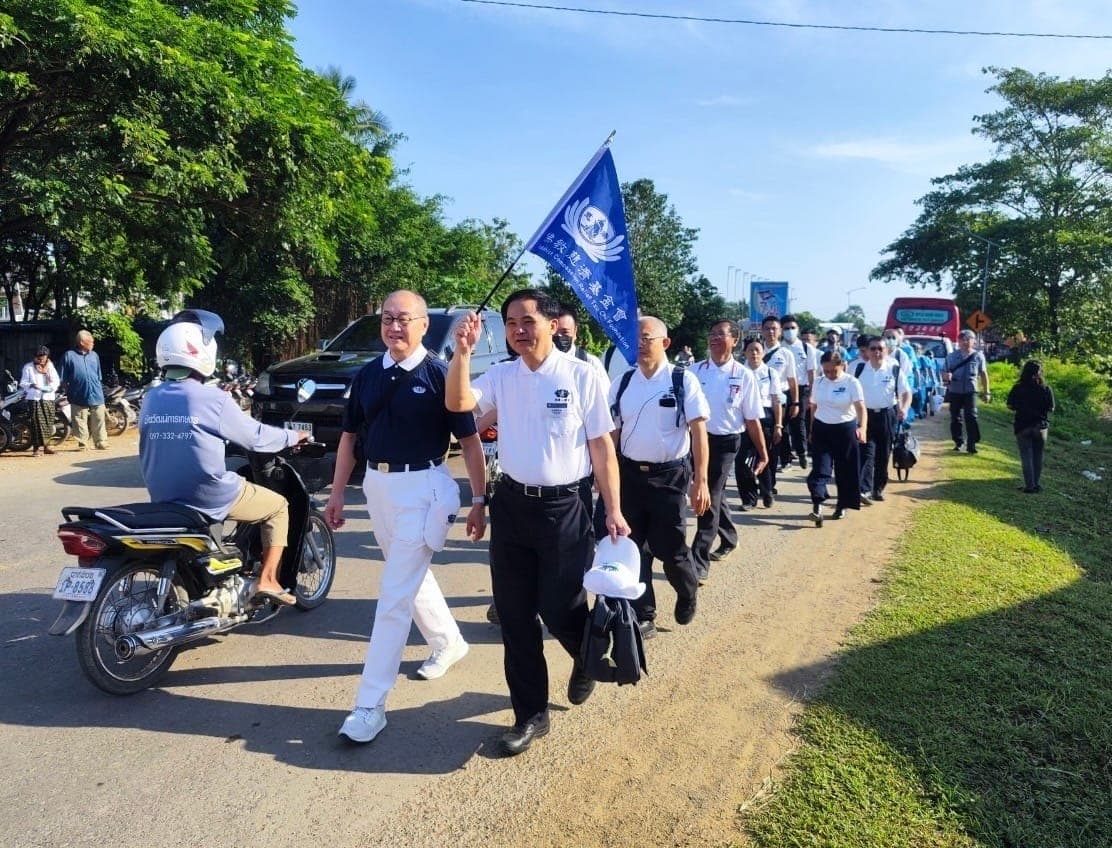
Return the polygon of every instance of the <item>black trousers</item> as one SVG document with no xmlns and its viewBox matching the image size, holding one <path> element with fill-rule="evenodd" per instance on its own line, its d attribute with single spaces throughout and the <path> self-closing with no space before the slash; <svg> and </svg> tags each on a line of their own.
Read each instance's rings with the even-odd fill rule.
<svg viewBox="0 0 1112 848">
<path fill-rule="evenodd" d="M 835 424 L 828 424 L 816 419 L 812 423 L 812 439 L 811 444 L 813 464 L 807 479 L 808 488 L 814 505 L 820 504 L 828 498 L 828 485 L 832 478 L 837 486 L 836 509 L 860 509 L 860 473 L 858 443 L 856 436 L 857 420 Z"/>
<path fill-rule="evenodd" d="M 973 448 L 980 440 L 980 435 L 976 397 L 976 392 L 970 393 L 957 393 L 949 391 L 950 428 L 951 436 L 956 445 L 960 446 L 963 442 L 963 435 L 962 430 L 964 421 L 967 448 Z"/>
<path fill-rule="evenodd" d="M 588 609 L 582 578 L 591 561 L 594 541 L 590 515 L 579 492 L 552 498 L 535 498 L 501 484 L 490 504 L 490 559 L 494 602 L 499 617 L 504 647 L 504 669 L 517 724 L 548 708 L 549 696 L 548 670 L 543 651 L 543 634 L 538 615 L 551 634 L 573 658 L 578 656 Z"/>
<path fill-rule="evenodd" d="M 889 467 L 892 445 L 898 421 L 895 406 L 882 410 L 869 409 L 867 419 L 867 443 L 860 447 L 860 490 L 864 493 L 883 492 L 889 480 Z"/>
<path fill-rule="evenodd" d="M 697 518 L 697 529 L 691 548 L 692 559 L 697 570 L 710 570 L 709 550 L 717 537 L 722 545 L 731 548 L 738 546 L 738 535 L 730 515 L 729 503 L 725 495 L 729 474 L 734 465 L 740 446 L 741 434 L 719 435 L 708 434 L 708 485 L 710 497 L 710 504 L 706 512 Z"/>
<path fill-rule="evenodd" d="M 810 393 L 810 386 L 799 385 L 798 389 L 799 393 L 799 414 L 793 418 L 788 418 L 787 422 L 790 439 L 791 450 L 800 460 L 805 460 L 807 456 L 808 430 L 808 412 Z M 787 443 L 789 439 L 784 439 L 783 443 Z"/>
<path fill-rule="evenodd" d="M 735 478 L 740 499 L 745 506 L 753 507 L 757 505 L 759 497 L 770 496 L 775 485 L 775 472 L 777 464 L 777 446 L 773 444 L 774 431 L 770 408 L 765 407 L 764 411 L 766 415 L 760 421 L 769 457 L 769 461 L 759 475 L 753 476 L 749 463 L 758 457 L 758 453 L 746 430 L 740 434 L 740 445 L 735 461 Z"/>
<path fill-rule="evenodd" d="M 639 621 L 653 620 L 656 616 L 656 601 L 652 578 L 652 562 L 654 557 L 662 561 L 664 574 L 680 600 L 690 600 L 696 596 L 698 584 L 690 550 L 686 542 L 685 523 L 686 495 L 691 479 L 690 463 L 685 462 L 666 470 L 641 472 L 634 461 L 623 459 L 619 461 L 622 511 L 631 529 L 630 537 L 641 550 L 640 580 L 646 584 L 646 590 L 640 598 L 631 602 Z"/>
</svg>

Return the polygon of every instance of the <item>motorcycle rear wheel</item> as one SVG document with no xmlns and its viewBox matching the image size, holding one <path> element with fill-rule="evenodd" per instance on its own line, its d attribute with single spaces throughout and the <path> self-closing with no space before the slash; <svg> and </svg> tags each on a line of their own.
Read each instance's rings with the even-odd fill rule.
<svg viewBox="0 0 1112 848">
<path fill-rule="evenodd" d="M 106 427 L 110 435 L 117 436 L 123 434 L 126 430 L 128 424 L 128 420 L 124 411 L 117 407 L 111 407 L 106 410 Z"/>
<path fill-rule="evenodd" d="M 57 447 L 64 443 L 69 437 L 71 433 L 71 426 L 69 422 L 58 414 L 55 419 L 54 432 L 53 436 L 50 440 L 50 446 Z"/>
<path fill-rule="evenodd" d="M 175 581 L 162 609 L 156 609 L 159 567 L 150 563 L 134 562 L 108 577 L 100 589 L 85 620 L 76 631 L 76 646 L 80 667 L 91 682 L 103 691 L 116 695 L 127 695 L 142 691 L 157 683 L 168 671 L 180 648 L 171 647 L 122 661 L 116 654 L 115 642 L 118 637 L 142 630 L 143 624 L 155 618 L 183 610 L 188 605 L 188 597 L 183 587 Z"/>
<path fill-rule="evenodd" d="M 306 611 L 316 608 L 325 601 L 334 579 L 336 570 L 335 540 L 333 532 L 321 514 L 314 509 L 309 515 L 309 523 L 302 548 L 295 590 L 296 605 L 299 610 Z"/>
<path fill-rule="evenodd" d="M 23 419 L 17 419 L 11 422 L 11 439 L 7 449 L 14 452 L 25 451 L 31 448 L 32 437 L 29 423 Z"/>
<path fill-rule="evenodd" d="M 12 432 L 10 426 L 6 420 L 0 418 L 0 454 L 7 450 L 12 440 Z"/>
</svg>

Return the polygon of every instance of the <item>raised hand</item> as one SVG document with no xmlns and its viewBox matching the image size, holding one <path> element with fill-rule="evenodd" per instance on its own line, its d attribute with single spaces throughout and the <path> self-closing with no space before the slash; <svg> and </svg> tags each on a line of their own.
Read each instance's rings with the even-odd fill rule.
<svg viewBox="0 0 1112 848">
<path fill-rule="evenodd" d="M 482 334 L 482 319 L 473 311 L 469 311 L 458 320 L 454 328 L 455 349 L 457 353 L 469 354 L 477 343 Z"/>
</svg>

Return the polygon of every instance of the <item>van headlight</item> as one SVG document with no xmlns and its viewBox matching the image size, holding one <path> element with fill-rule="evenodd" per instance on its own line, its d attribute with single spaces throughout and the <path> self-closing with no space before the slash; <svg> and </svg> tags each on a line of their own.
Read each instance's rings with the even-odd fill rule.
<svg viewBox="0 0 1112 848">
<path fill-rule="evenodd" d="M 269 370 L 266 370 L 259 375 L 255 387 L 255 392 L 260 394 L 269 395 L 271 394 L 271 376 Z"/>
</svg>

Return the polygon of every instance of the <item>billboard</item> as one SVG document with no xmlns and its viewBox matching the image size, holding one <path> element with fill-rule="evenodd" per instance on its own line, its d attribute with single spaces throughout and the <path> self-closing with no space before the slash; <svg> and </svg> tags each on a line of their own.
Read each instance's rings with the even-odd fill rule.
<svg viewBox="0 0 1112 848">
<path fill-rule="evenodd" d="M 781 281 L 753 281 L 751 285 L 749 318 L 751 323 L 759 325 L 764 318 L 771 315 L 778 317 L 788 312 L 789 283 Z"/>
</svg>

